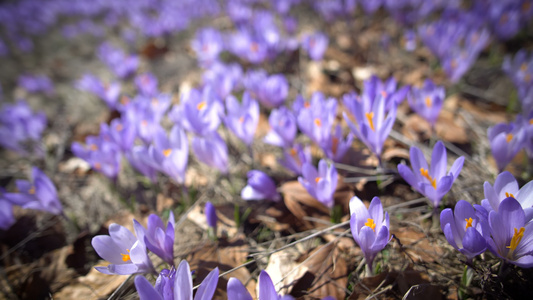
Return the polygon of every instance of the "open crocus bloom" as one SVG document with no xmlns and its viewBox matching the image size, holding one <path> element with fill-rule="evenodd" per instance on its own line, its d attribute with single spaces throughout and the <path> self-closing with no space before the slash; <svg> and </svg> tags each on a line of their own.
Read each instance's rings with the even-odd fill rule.
<svg viewBox="0 0 533 300">
<path fill-rule="evenodd" d="M 412 169 L 403 164 L 398 165 L 398 172 L 411 186 L 430 200 L 434 207 L 438 206 L 440 201 L 445 194 L 450 190 L 453 183 L 461 171 L 464 161 L 464 157 L 457 158 L 448 172 L 446 172 L 447 166 L 447 156 L 444 144 L 438 140 L 433 150 L 431 161 L 431 170 L 429 167 L 422 152 L 419 148 L 413 146 L 410 150 L 410 158 Z"/>
<path fill-rule="evenodd" d="M 523 268 L 528 268 L 533 267 L 533 255 L 531 255 L 533 248 L 533 222 L 526 223 L 524 210 L 516 199 L 510 197 L 505 199 L 500 203 L 498 211 L 491 211 L 489 214 L 489 225 L 492 233 L 491 238 L 487 240 L 489 250 L 497 256 L 510 263 Z"/>
<path fill-rule="evenodd" d="M 370 272 L 372 272 L 373 261 L 376 255 L 387 245 L 391 238 L 389 231 L 389 217 L 387 212 L 383 213 L 383 208 L 380 200 L 377 196 L 373 198 L 368 209 L 367 209 L 362 201 L 355 195 L 350 201 L 350 215 L 351 213 L 350 223 L 351 231 L 354 239 L 361 249 L 365 257 L 366 262 L 369 268 Z"/>
<path fill-rule="evenodd" d="M 486 241 L 490 235 L 490 230 L 487 223 L 482 218 L 480 214 L 476 212 L 470 203 L 464 200 L 457 201 L 457 203 L 453 212 L 450 208 L 444 209 L 441 214 L 440 217 L 441 228 L 444 233 L 447 240 L 451 245 L 466 256 L 470 260 L 485 251 L 487 247 Z"/>
</svg>

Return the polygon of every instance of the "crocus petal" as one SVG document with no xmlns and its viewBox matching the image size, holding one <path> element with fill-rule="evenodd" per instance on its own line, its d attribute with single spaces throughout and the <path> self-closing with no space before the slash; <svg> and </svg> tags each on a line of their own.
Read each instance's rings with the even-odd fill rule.
<svg viewBox="0 0 533 300">
<path fill-rule="evenodd" d="M 237 279 L 233 277 L 229 279 L 227 286 L 227 293 L 228 299 L 243 300 L 253 300 L 253 299 L 250 294 L 241 282 Z"/>
<path fill-rule="evenodd" d="M 109 262 L 113 264 L 117 264 L 124 263 L 122 259 L 121 253 L 125 250 L 115 244 L 114 240 L 110 236 L 104 235 L 100 235 L 94 237 L 91 242 L 91 244 L 99 256 Z M 127 254 L 126 252 L 122 254 Z"/>
<path fill-rule="evenodd" d="M 447 158 L 446 149 L 442 141 L 438 141 L 435 145 L 432 152 L 430 176 L 433 178 L 440 178 L 446 175 L 447 162 Z"/>
<path fill-rule="evenodd" d="M 463 247 L 466 250 L 471 254 L 466 256 L 470 259 L 477 255 L 478 255 L 485 251 L 487 247 L 486 240 L 474 227 L 468 227 L 462 241 Z"/>
<path fill-rule="evenodd" d="M 219 272 L 218 267 L 217 267 L 208 274 L 208 275 L 203 281 L 199 287 L 197 292 L 194 298 L 194 300 L 210 300 L 212 299 L 215 292 L 218 281 L 218 276 Z"/>
<path fill-rule="evenodd" d="M 134 282 L 138 293 L 141 300 L 163 300 L 163 298 L 150 283 L 144 276 L 139 275 L 135 277 Z"/>
<path fill-rule="evenodd" d="M 269 275 L 266 271 L 262 270 L 259 276 L 259 299 L 278 299 L 278 295 L 273 283 Z"/>
<path fill-rule="evenodd" d="M 174 283 L 174 300 L 193 300 L 192 287 L 192 279 L 190 270 L 189 265 L 186 260 L 182 260 L 179 265 L 176 272 L 176 277 Z"/>
</svg>

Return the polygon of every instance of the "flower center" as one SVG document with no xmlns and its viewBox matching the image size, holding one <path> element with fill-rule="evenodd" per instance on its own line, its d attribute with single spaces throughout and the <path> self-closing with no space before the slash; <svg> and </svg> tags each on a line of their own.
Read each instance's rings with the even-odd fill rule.
<svg viewBox="0 0 533 300">
<path fill-rule="evenodd" d="M 507 134 L 506 138 L 506 142 L 509 143 L 510 143 L 513 138 L 513 134 L 509 133 L 510 134 Z"/>
<path fill-rule="evenodd" d="M 130 250 L 128 249 L 126 249 L 128 253 L 129 254 L 125 254 L 121 253 L 122 259 L 125 263 L 126 262 L 131 260 L 130 255 L 129 256 Z"/>
<path fill-rule="evenodd" d="M 119 123 L 120 124 L 117 124 L 115 128 L 116 128 L 116 130 L 120 132 L 121 131 L 123 130 L 123 125 Z"/>
<path fill-rule="evenodd" d="M 510 197 L 515 198 L 515 196 L 511 193 L 506 192 L 505 194 L 508 199 Z"/>
<path fill-rule="evenodd" d="M 149 123 L 145 120 L 142 120 L 141 123 L 142 126 L 146 127 L 148 124 Z"/>
<path fill-rule="evenodd" d="M 29 189 L 28 193 L 32 195 L 35 194 L 35 187 L 33 186 Z"/>
<path fill-rule="evenodd" d="M 432 178 L 429 174 L 429 171 L 427 169 L 421 168 L 420 169 L 420 174 L 424 177 L 429 180 L 434 189 L 436 189 L 437 185 L 436 184 L 436 178 Z"/>
<path fill-rule="evenodd" d="M 253 52 L 257 52 L 259 50 L 259 46 L 258 43 L 254 42 L 253 42 L 250 47 L 250 50 Z"/>
<path fill-rule="evenodd" d="M 376 224 L 375 224 L 373 219 L 371 218 L 367 218 L 367 222 L 363 225 L 370 227 L 375 233 L 375 230 Z"/>
<path fill-rule="evenodd" d="M 304 108 L 309 108 L 311 105 L 309 101 L 304 101 Z"/>
<path fill-rule="evenodd" d="M 316 177 L 315 180 L 316 184 L 317 183 L 323 178 L 319 177 Z"/>
<path fill-rule="evenodd" d="M 428 108 L 431 108 L 432 104 L 431 98 L 430 97 L 426 97 L 425 99 L 425 103 Z"/>
<path fill-rule="evenodd" d="M 164 152 L 163 153 L 165 157 L 171 156 L 169 155 L 172 153 L 172 149 L 166 149 L 162 151 Z"/>
<path fill-rule="evenodd" d="M 514 250 L 516 249 L 523 237 L 525 229 L 526 228 L 522 227 L 518 230 L 517 228 L 514 228 L 514 233 L 509 246 L 505 247 L 511 250 L 509 252 L 507 256 L 508 257 L 512 257 Z"/>
<path fill-rule="evenodd" d="M 242 124 L 244 122 L 244 118 L 242 115 L 238 120 L 238 122 Z"/>
<path fill-rule="evenodd" d="M 206 108 L 207 104 L 205 101 L 203 101 L 197 104 L 197 110 L 202 110 Z"/>
<path fill-rule="evenodd" d="M 532 125 L 533 125 L 533 118 L 529 120 L 529 124 Z"/>
<path fill-rule="evenodd" d="M 367 112 L 369 113 L 365 113 L 365 115 L 369 123 L 369 125 L 372 131 L 375 131 L 373 120 L 374 114 L 373 112 Z"/>
<path fill-rule="evenodd" d="M 89 147 L 91 151 L 97 151 L 98 150 L 98 146 L 94 144 L 91 144 Z"/>
<path fill-rule="evenodd" d="M 473 218 L 472 220 L 472 218 L 467 218 L 469 219 L 465 219 L 466 223 L 465 230 L 471 227 L 472 227 Z"/>
<path fill-rule="evenodd" d="M 525 62 L 523 63 L 522 63 L 520 67 L 520 71 L 526 71 L 527 67 L 527 63 Z"/>
<path fill-rule="evenodd" d="M 386 91 L 382 91 L 380 92 L 382 97 L 385 98 L 386 98 L 388 94 Z"/>
<path fill-rule="evenodd" d="M 322 125 L 322 123 L 320 119 L 318 118 L 317 117 L 314 121 L 314 122 L 317 127 L 321 127 Z"/>
<path fill-rule="evenodd" d="M 101 167 L 101 163 L 97 162 L 94 164 L 94 168 L 97 170 L 101 170 L 102 166 Z"/>
</svg>

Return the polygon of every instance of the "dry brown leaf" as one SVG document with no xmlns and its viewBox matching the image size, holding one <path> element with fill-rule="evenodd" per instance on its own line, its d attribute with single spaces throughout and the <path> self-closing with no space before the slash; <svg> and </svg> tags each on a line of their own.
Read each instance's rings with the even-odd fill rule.
<svg viewBox="0 0 533 300">
<path fill-rule="evenodd" d="M 354 290 L 348 299 L 353 300 L 361 300 L 376 297 L 377 293 L 379 293 L 379 299 L 397 299 L 393 294 L 405 295 L 411 287 L 420 285 L 429 284 L 429 279 L 427 274 L 412 270 L 409 270 L 401 272 L 384 272 L 374 276 L 364 278 L 354 286 Z M 384 290 L 391 290 L 391 293 L 383 292 Z M 425 299 L 433 299 L 435 298 L 427 297 Z M 429 296 L 431 294 L 425 294 Z"/>
<path fill-rule="evenodd" d="M 392 232 L 401 242 L 405 249 L 406 253 L 414 259 L 418 261 L 429 262 L 439 261 L 443 254 L 444 254 L 444 250 L 437 244 L 430 241 L 425 234 L 411 227 L 402 227 Z"/>
<path fill-rule="evenodd" d="M 217 225 L 217 236 L 226 236 L 233 237 L 237 234 L 238 230 L 235 223 L 234 218 L 234 205 L 232 204 L 216 205 L 215 208 L 218 220 Z M 188 213 L 187 218 L 201 228 L 206 231 L 208 228 L 207 220 L 203 206 L 197 205 Z"/>
</svg>

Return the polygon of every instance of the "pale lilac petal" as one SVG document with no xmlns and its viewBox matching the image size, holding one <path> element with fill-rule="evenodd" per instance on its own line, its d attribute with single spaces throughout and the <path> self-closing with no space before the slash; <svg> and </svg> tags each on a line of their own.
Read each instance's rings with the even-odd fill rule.
<svg viewBox="0 0 533 300">
<path fill-rule="evenodd" d="M 250 294 L 241 282 L 237 279 L 233 277 L 229 279 L 227 286 L 227 293 L 228 299 L 241 300 L 253 300 L 253 299 Z"/>
<path fill-rule="evenodd" d="M 196 294 L 194 298 L 194 300 L 211 300 L 216 290 L 217 285 L 218 281 L 218 276 L 219 272 L 218 268 L 213 269 L 203 281 L 199 287 Z"/>
<path fill-rule="evenodd" d="M 174 283 L 174 300 L 193 300 L 192 285 L 192 279 L 190 270 L 189 265 L 186 260 L 182 260 L 179 265 L 176 272 L 176 277 Z"/>
<path fill-rule="evenodd" d="M 262 270 L 259 276 L 259 299 L 265 299 L 269 300 L 274 299 L 278 299 L 278 295 L 273 283 L 269 275 L 266 271 Z"/>
<path fill-rule="evenodd" d="M 136 276 L 134 280 L 135 286 L 139 295 L 140 299 L 141 300 L 163 300 L 163 298 L 145 277 L 138 275 L 140 276 Z"/>
</svg>

